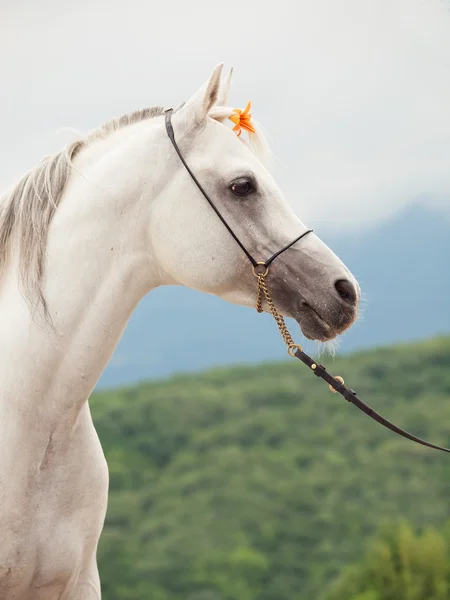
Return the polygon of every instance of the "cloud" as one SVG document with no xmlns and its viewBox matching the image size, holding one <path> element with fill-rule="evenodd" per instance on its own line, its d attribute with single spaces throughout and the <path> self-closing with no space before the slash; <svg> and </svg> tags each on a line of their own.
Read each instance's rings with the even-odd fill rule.
<svg viewBox="0 0 450 600">
<path fill-rule="evenodd" d="M 255 117 L 264 125 L 280 162 L 276 175 L 289 201 L 301 218 L 315 226 L 342 231 L 374 225 L 409 203 L 418 200 L 450 214 L 450 4 L 442 0 L 327 0 L 229 1 L 216 4 L 204 1 L 158 3 L 145 0 L 82 0 L 71 4 L 48 0 L 18 0 L 1 9 L 0 39 L 2 87 L 0 103 L 0 188 L 8 186 L 44 154 L 57 149 L 67 139 L 54 133 L 64 125 L 86 131 L 118 113 L 153 104 L 173 105 L 185 99 L 201 84 L 219 60 L 235 67 L 234 102 L 241 107 L 251 98 Z"/>
</svg>

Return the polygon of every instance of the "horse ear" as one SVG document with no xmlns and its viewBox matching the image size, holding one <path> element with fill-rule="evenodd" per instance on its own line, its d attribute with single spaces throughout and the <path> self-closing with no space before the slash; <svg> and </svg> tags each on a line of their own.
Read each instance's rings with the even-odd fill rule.
<svg viewBox="0 0 450 600">
<path fill-rule="evenodd" d="M 227 75 L 221 84 L 217 101 L 217 105 L 222 106 L 226 106 L 229 93 L 231 86 L 232 77 L 233 73 L 233 68 L 231 68 Z"/>
<path fill-rule="evenodd" d="M 219 97 L 219 93 L 221 82 L 221 76 L 223 68 L 223 63 L 220 63 L 213 71 L 209 79 L 188 101 L 173 117 L 183 117 L 183 120 L 186 125 L 192 124 L 198 124 L 205 120 L 210 110 L 216 103 Z"/>
</svg>

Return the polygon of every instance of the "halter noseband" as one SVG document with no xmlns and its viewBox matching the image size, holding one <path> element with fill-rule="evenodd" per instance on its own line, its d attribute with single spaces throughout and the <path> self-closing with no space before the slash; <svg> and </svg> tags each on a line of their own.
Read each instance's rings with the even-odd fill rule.
<svg viewBox="0 0 450 600">
<path fill-rule="evenodd" d="M 311 357 L 304 353 L 302 347 L 294 342 L 287 328 L 283 317 L 277 310 L 268 290 L 265 279 L 269 273 L 269 265 L 280 255 L 313 230 L 308 229 L 288 244 L 276 252 L 267 261 L 257 261 L 241 242 L 204 189 L 186 162 L 176 142 L 171 119 L 173 109 L 166 109 L 165 114 L 165 122 L 167 134 L 182 163 L 200 191 L 230 234 L 248 258 L 252 266 L 252 271 L 257 280 L 257 296 L 256 307 L 258 312 L 263 312 L 262 302 L 264 298 L 287 346 L 288 352 L 292 357 L 296 357 L 312 370 L 316 376 L 326 381 L 332 392 L 337 392 L 374 420 L 396 433 L 404 437 L 424 446 L 450 453 L 450 449 L 435 445 L 411 434 L 387 420 L 358 397 L 355 391 L 345 386 L 342 377 L 329 375 L 324 366 L 316 363 Z"/>
</svg>

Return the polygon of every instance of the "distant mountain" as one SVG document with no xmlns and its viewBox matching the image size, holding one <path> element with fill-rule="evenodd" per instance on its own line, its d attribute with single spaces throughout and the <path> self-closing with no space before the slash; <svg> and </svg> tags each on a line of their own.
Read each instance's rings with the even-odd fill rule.
<svg viewBox="0 0 450 600">
<path fill-rule="evenodd" d="M 376 229 L 350 235 L 320 235 L 349 267 L 360 281 L 365 299 L 362 319 L 342 337 L 340 352 L 426 337 L 450 331 L 450 219 L 413 204 Z M 168 375 L 177 372 L 189 372 L 216 366 L 278 360 L 286 357 L 284 345 L 270 316 L 257 314 L 255 310 L 230 304 L 185 288 L 159 288 L 143 299 L 134 314 L 117 349 L 99 383 L 99 387 L 110 387 Z M 291 326 L 295 337 L 300 340 L 299 328 L 292 321 Z M 305 347 L 312 351 L 318 346 L 306 342 Z"/>
</svg>

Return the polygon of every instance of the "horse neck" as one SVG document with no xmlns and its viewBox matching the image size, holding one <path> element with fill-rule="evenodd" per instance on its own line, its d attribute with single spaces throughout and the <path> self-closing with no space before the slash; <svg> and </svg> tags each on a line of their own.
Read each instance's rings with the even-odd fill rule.
<svg viewBox="0 0 450 600">
<path fill-rule="evenodd" d="M 57 422 L 64 415 L 76 419 L 112 354 L 135 306 L 148 291 L 161 283 L 157 266 L 153 263 L 148 241 L 148 220 L 143 208 L 152 204 L 147 192 L 152 187 L 152 172 L 157 176 L 158 159 L 148 148 L 146 157 L 145 186 L 142 177 L 143 170 L 133 151 L 132 138 L 140 133 L 131 126 L 127 132 L 119 132 L 83 151 L 75 161 L 75 169 L 70 176 L 49 231 L 45 273 L 42 285 L 52 323 L 47 323 L 39 311 L 32 312 L 18 289 L 16 264 L 11 263 L 0 285 L 0 330 L 3 334 L 0 349 L 0 423 L 4 414 L 32 415 L 34 425 L 40 413 L 47 424 L 52 415 Z"/>
</svg>

